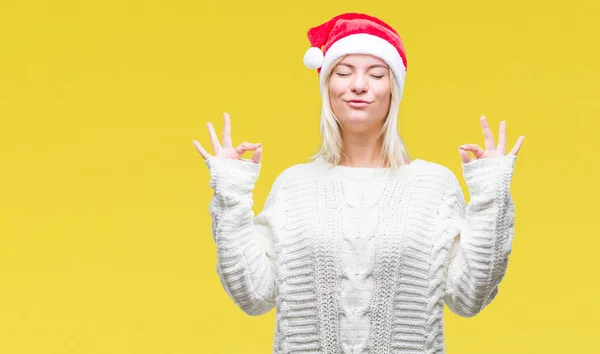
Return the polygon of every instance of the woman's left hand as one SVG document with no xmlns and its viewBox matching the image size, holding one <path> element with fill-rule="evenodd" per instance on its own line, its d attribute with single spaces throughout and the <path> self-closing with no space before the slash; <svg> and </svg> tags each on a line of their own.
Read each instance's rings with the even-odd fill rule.
<svg viewBox="0 0 600 354">
<path fill-rule="evenodd" d="M 484 115 L 480 119 L 485 141 L 485 151 L 476 144 L 469 144 L 461 145 L 458 150 L 464 164 L 472 161 L 468 151 L 470 151 L 474 154 L 476 159 L 503 156 L 516 156 L 524 140 L 524 135 L 519 137 L 516 143 L 510 152 L 506 155 L 506 121 L 500 121 L 498 143 L 496 147 L 493 134 Z"/>
</svg>

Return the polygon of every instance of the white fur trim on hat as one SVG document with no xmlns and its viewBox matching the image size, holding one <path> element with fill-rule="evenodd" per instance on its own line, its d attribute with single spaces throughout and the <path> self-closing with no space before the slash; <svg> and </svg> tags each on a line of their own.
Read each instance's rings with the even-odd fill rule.
<svg viewBox="0 0 600 354">
<path fill-rule="evenodd" d="M 361 33 L 344 37 L 332 44 L 325 54 L 320 73 L 320 86 L 322 90 L 326 73 L 330 70 L 330 66 L 338 59 L 343 56 L 349 54 L 369 54 L 377 57 L 385 61 L 392 71 L 396 79 L 400 95 L 402 95 L 406 73 L 403 61 L 398 51 L 392 44 L 380 37 L 369 34 Z"/>
</svg>

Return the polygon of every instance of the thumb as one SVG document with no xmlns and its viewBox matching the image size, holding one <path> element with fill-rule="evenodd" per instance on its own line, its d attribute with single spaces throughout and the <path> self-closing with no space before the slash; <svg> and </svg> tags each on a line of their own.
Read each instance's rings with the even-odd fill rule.
<svg viewBox="0 0 600 354">
<path fill-rule="evenodd" d="M 260 163 L 262 155 L 262 147 L 263 146 L 259 147 L 255 150 L 254 151 L 252 157 L 252 161 L 257 164 Z"/>
</svg>

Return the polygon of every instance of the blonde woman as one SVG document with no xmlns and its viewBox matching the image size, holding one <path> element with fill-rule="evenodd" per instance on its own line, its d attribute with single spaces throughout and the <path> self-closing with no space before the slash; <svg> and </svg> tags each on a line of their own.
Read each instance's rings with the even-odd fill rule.
<svg viewBox="0 0 600 354">
<path fill-rule="evenodd" d="M 322 146 L 313 161 L 289 167 L 277 177 L 262 211 L 254 217 L 252 192 L 260 171 L 262 146 L 247 141 L 234 148 L 230 135 L 231 119 L 225 114 L 223 135 L 220 143 L 212 124 L 207 123 L 214 155 L 210 155 L 198 142 L 193 141 L 209 168 L 214 196 L 211 201 L 212 231 L 218 254 L 217 271 L 226 294 L 248 315 L 256 316 L 277 309 L 273 353 L 445 353 L 443 304 L 459 316 L 472 317 L 479 313 L 497 296 L 500 283 L 506 272 L 514 234 L 514 207 L 510 192 L 510 183 L 523 137 L 506 153 L 505 122 L 501 122 L 497 145 L 484 116 L 480 121 L 484 135 L 485 150 L 474 144 L 463 145 L 459 150 L 464 176 L 471 198 L 467 206 L 458 180 L 450 169 L 434 162 L 411 158 L 397 131 L 398 106 L 401 100 L 407 66 L 405 51 L 397 32 L 383 21 L 364 14 L 348 13 L 337 16 L 307 32 L 311 45 L 304 58 L 306 67 L 318 70 L 323 103 L 321 119 Z M 251 159 L 240 158 L 246 151 L 254 151 Z"/>
</svg>

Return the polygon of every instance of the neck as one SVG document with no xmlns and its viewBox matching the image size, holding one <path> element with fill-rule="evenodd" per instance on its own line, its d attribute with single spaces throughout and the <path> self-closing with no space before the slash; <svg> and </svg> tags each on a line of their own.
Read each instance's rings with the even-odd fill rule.
<svg viewBox="0 0 600 354">
<path fill-rule="evenodd" d="M 357 167 L 382 167 L 379 162 L 380 155 L 382 147 L 382 139 L 377 137 L 378 131 L 372 133 L 360 132 L 361 133 L 349 132 L 342 132 L 343 152 L 339 165 Z"/>
</svg>

